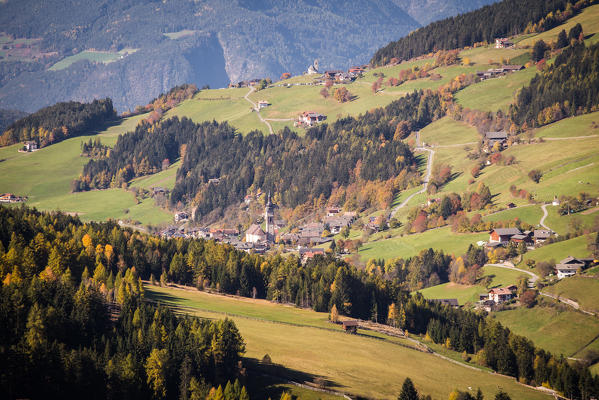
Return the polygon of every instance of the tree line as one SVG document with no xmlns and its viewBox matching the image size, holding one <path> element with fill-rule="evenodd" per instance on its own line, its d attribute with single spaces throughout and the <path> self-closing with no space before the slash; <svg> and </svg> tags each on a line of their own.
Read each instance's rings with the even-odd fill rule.
<svg viewBox="0 0 599 400">
<path fill-rule="evenodd" d="M 533 0 L 524 2 L 520 0 L 505 0 L 476 10 L 435 22 L 423 27 L 396 41 L 390 43 L 384 47 L 376 51 L 371 60 L 372 65 L 379 66 L 387 64 L 393 59 L 400 61 L 409 59 L 442 50 L 456 49 L 474 45 L 481 42 L 491 43 L 497 38 L 514 35 L 522 32 L 534 22 L 537 31 L 550 29 L 559 24 L 559 19 L 555 18 L 555 14 L 565 12 L 568 7 L 576 11 L 596 2 L 592 0 L 580 1 L 573 5 L 567 0 Z"/>
<path fill-rule="evenodd" d="M 119 227 L 113 222 L 83 224 L 77 218 L 58 213 L 42 213 L 25 208 L 0 208 L 0 250 L 2 290 L 13 290 L 25 282 L 80 280 L 87 284 L 83 289 L 73 286 L 72 291 L 87 290 L 95 296 L 109 296 L 111 285 L 135 293 L 136 285 L 123 285 L 123 281 L 135 282 L 137 277 L 145 279 L 161 276 L 161 280 L 194 285 L 201 289 L 209 287 L 222 292 L 292 303 L 319 311 L 329 311 L 334 307 L 341 313 L 352 317 L 388 323 L 417 334 L 421 334 L 456 351 L 472 354 L 480 364 L 532 384 L 545 384 L 574 398 L 587 399 L 599 393 L 599 377 L 593 377 L 587 368 L 579 364 L 570 364 L 566 359 L 549 354 L 483 314 L 449 307 L 425 300 L 420 294 L 410 295 L 410 288 L 439 283 L 455 272 L 459 281 L 463 268 L 468 273 L 485 262 L 484 254 L 472 247 L 457 263 L 441 252 L 427 250 L 409 260 L 398 260 L 373 273 L 359 269 L 329 255 L 317 256 L 303 264 L 294 256 L 284 258 L 278 255 L 264 257 L 239 251 L 229 245 L 202 240 L 180 239 L 166 240 Z M 28 322 L 30 307 L 23 312 L 11 291 L 2 296 L 4 303 L 2 318 L 20 325 L 23 332 L 36 325 L 37 317 Z M 173 339 L 178 336 L 175 324 L 163 322 L 165 331 L 150 327 L 154 320 L 148 316 L 149 331 L 159 333 L 156 340 Z M 10 328 L 2 333 L 8 342 L 40 337 L 37 333 L 14 335 Z M 127 309 L 127 294 L 121 297 L 117 292 L 116 299 Z M 154 349 L 159 352 L 165 347 L 148 347 L 144 357 L 149 357 Z M 89 324 L 107 319 L 101 315 L 89 319 Z M 129 332 L 125 328 L 134 344 L 139 331 Z M 47 315 L 55 316 L 55 310 L 42 312 L 42 323 Z M 135 311 L 131 304 L 131 324 L 135 326 Z M 55 295 L 39 296 L 34 298 L 52 299 Z M 95 348 L 106 349 L 104 341 Z M 153 309 L 147 315 L 161 314 Z M 155 354 L 159 364 L 163 355 Z M 72 308 L 87 310 L 92 306 Z M 101 326 L 90 331 L 102 331 Z M 110 349 L 99 352 L 111 354 Z"/>
<path fill-rule="evenodd" d="M 510 107 L 510 115 L 513 121 L 521 126 L 533 127 L 540 126 L 565 118 L 595 111 L 599 106 L 599 44 L 585 46 L 584 42 L 577 42 L 563 50 L 556 58 L 554 63 L 543 74 L 538 74 L 531 80 L 530 85 L 522 88 L 517 97 L 515 104 Z"/>
<path fill-rule="evenodd" d="M 70 102 L 63 102 L 47 107 L 14 122 L 0 135 L 0 147 L 30 140 L 36 141 L 41 148 L 71 137 L 87 134 L 104 126 L 117 117 L 116 112 L 113 107 L 111 99 L 107 99 L 95 100 L 90 103 Z"/>
</svg>

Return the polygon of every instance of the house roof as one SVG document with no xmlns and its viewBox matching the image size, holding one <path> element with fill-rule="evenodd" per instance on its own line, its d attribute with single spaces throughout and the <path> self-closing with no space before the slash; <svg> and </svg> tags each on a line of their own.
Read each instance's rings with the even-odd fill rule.
<svg viewBox="0 0 599 400">
<path fill-rule="evenodd" d="M 517 228 L 497 228 L 493 230 L 499 235 L 502 236 L 507 236 L 520 235 L 523 233 Z"/>
<path fill-rule="evenodd" d="M 259 225 L 255 224 L 254 224 L 250 226 L 246 232 L 246 234 L 253 235 L 265 236 L 265 234 L 264 232 Z"/>
<path fill-rule="evenodd" d="M 485 138 L 494 140 L 507 139 L 507 132 L 503 131 L 499 131 L 501 132 L 488 132 L 485 134 Z"/>
<path fill-rule="evenodd" d="M 547 230 L 535 230 L 533 234 L 535 238 L 540 239 L 545 239 L 550 237 L 551 235 L 551 231 Z"/>
<path fill-rule="evenodd" d="M 359 324 L 360 323 L 356 320 L 345 320 L 347 321 L 343 321 L 342 323 L 344 327 L 352 327 L 356 326 L 356 328 Z"/>
<path fill-rule="evenodd" d="M 585 264 L 565 264 L 559 263 L 561 264 L 556 264 L 556 270 L 561 271 L 577 271 Z"/>
<path fill-rule="evenodd" d="M 490 294 L 505 295 L 512 294 L 512 290 L 510 290 L 510 288 L 505 287 L 503 288 L 495 288 L 490 290 L 489 293 Z"/>
<path fill-rule="evenodd" d="M 561 260 L 559 264 L 583 264 L 585 263 L 581 260 L 571 256 L 569 256 L 562 260 Z"/>
<path fill-rule="evenodd" d="M 507 70 L 520 70 L 524 68 L 522 65 L 504 65 L 503 64 L 502 69 Z"/>
<path fill-rule="evenodd" d="M 511 237 L 511 239 L 518 240 L 524 240 L 528 238 L 528 236 L 523 234 L 516 234 Z"/>
</svg>

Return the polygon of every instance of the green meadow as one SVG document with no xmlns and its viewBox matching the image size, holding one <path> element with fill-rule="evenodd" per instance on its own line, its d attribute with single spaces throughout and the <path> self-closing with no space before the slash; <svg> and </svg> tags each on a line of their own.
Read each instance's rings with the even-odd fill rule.
<svg viewBox="0 0 599 400">
<path fill-rule="evenodd" d="M 507 286 L 513 284 L 517 284 L 520 277 L 526 275 L 518 271 L 505 268 L 490 266 L 485 266 L 482 270 L 482 277 L 488 276 L 492 278 L 491 282 L 488 288 L 482 285 L 463 285 L 450 282 L 419 290 L 418 290 L 426 299 L 439 299 L 456 298 L 461 306 L 467 303 L 473 303 L 479 300 L 479 294 L 487 293 L 490 288 Z"/>
<path fill-rule="evenodd" d="M 420 135 L 421 141 L 427 144 L 427 146 L 443 146 L 478 142 L 479 138 L 479 134 L 475 128 L 462 122 L 456 121 L 448 117 L 444 117 L 428 125 L 420 131 Z"/>
<path fill-rule="evenodd" d="M 524 256 L 522 265 L 525 265 L 527 260 L 535 260 L 536 262 L 553 260 L 558 262 L 568 256 L 581 257 L 586 257 L 590 255 L 590 251 L 587 249 L 588 235 L 584 235 L 571 239 L 544 245 L 534 250 L 527 252 Z"/>
<path fill-rule="evenodd" d="M 584 276 L 575 276 L 562 279 L 557 283 L 543 289 L 544 292 L 547 292 L 557 296 L 560 296 L 574 300 L 584 309 L 588 311 L 599 313 L 599 278 Z"/>
<path fill-rule="evenodd" d="M 140 115 L 123 120 L 120 124 L 112 126 L 96 135 L 74 137 L 31 153 L 21 153 L 17 151 L 20 145 L 11 146 L 0 149 L 0 187 L 0 192 L 9 192 L 30 197 L 26 204 L 44 210 L 59 210 L 80 215 L 83 220 L 105 220 L 109 218 L 139 221 L 145 224 L 159 224 L 168 222 L 172 219 L 171 215 L 155 206 L 152 199 L 147 199 L 138 204 L 133 194 L 122 189 L 96 190 L 87 192 L 71 193 L 70 183 L 79 176 L 88 159 L 80 156 L 82 142 L 98 137 L 105 144 L 112 145 L 116 142 L 118 135 L 134 129 L 138 122 L 145 115 Z"/>
<path fill-rule="evenodd" d="M 122 57 L 126 57 L 126 55 L 136 52 L 139 49 L 127 48 L 117 52 L 103 51 L 94 51 L 86 50 L 71 56 L 65 58 L 59 61 L 50 67 L 49 70 L 53 71 L 57 71 L 68 68 L 69 66 L 78 61 L 85 60 L 93 62 L 107 64 L 116 61 Z"/>
<path fill-rule="evenodd" d="M 480 387 L 487 397 L 493 397 L 499 386 L 514 398 L 543 399 L 548 396 L 518 384 L 512 379 L 473 368 L 458 365 L 429 354 L 412 349 L 413 344 L 403 339 L 392 338 L 361 330 L 359 335 L 347 335 L 337 326 L 327 323 L 327 314 L 304 310 L 299 310 L 289 306 L 273 304 L 260 300 L 242 299 L 201 293 L 194 290 L 155 287 L 146 285 L 146 297 L 191 314 L 207 318 L 230 318 L 235 322 L 246 343 L 246 357 L 250 359 L 260 359 L 267 353 L 273 362 L 295 371 L 300 371 L 313 377 L 322 377 L 330 382 L 329 388 L 353 395 L 371 398 L 390 399 L 397 397 L 404 379 L 409 376 L 415 383 L 418 390 L 435 398 L 446 398 L 454 388 L 465 390 L 469 387 Z"/>
<path fill-rule="evenodd" d="M 537 129 L 535 132 L 535 136 L 541 138 L 563 138 L 584 136 L 599 135 L 599 112 L 592 113 L 564 119 Z"/>
<path fill-rule="evenodd" d="M 511 310 L 498 312 L 493 314 L 496 319 L 515 333 L 531 339 L 536 345 L 557 355 L 562 354 L 567 357 L 573 356 L 580 352 L 595 339 L 599 331 L 599 319 L 571 310 L 566 307 L 536 306 L 532 308 L 521 307 Z"/>
</svg>

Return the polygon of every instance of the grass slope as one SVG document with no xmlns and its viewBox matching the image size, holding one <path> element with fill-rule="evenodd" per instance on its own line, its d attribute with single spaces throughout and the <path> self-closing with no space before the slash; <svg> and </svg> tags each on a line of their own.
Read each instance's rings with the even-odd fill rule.
<svg viewBox="0 0 599 400">
<path fill-rule="evenodd" d="M 592 113 L 565 119 L 559 121 L 545 126 L 536 130 L 535 132 L 535 136 L 545 138 L 559 138 L 595 135 L 599 135 L 599 112 Z M 595 125 L 592 124 L 594 121 Z"/>
<path fill-rule="evenodd" d="M 67 57 L 59 61 L 50 67 L 49 70 L 54 71 L 62 70 L 67 68 L 75 62 L 85 60 L 92 62 L 107 64 L 115 61 L 129 54 L 136 52 L 139 49 L 127 48 L 117 52 L 101 51 L 92 51 L 86 50 L 72 56 Z"/>
<path fill-rule="evenodd" d="M 524 256 L 522 265 L 525 265 L 526 260 L 532 259 L 537 262 L 542 261 L 548 261 L 552 259 L 558 262 L 568 256 L 571 255 L 575 257 L 586 257 L 590 255 L 590 252 L 587 248 L 587 243 L 588 239 L 586 235 L 559 242 L 548 244 L 534 250 L 527 252 Z"/>
<path fill-rule="evenodd" d="M 72 138 L 31 153 L 18 153 L 19 144 L 0 149 L 0 188 L 0 192 L 10 192 L 20 195 L 27 195 L 29 199 L 27 205 L 46 210 L 57 210 L 80 214 L 83 220 L 104 220 L 108 218 L 137 220 L 147 224 L 165 223 L 171 220 L 171 215 L 154 206 L 153 200 L 149 199 L 137 205 L 133 195 L 121 189 L 115 189 L 77 193 L 71 193 L 70 184 L 81 172 L 88 159 L 80 156 L 80 147 L 82 142 L 99 137 L 104 144 L 115 145 L 118 135 L 133 129 L 143 115 L 124 119 L 121 124 L 113 126 L 94 136 L 83 136 Z"/>
<path fill-rule="evenodd" d="M 564 278 L 554 285 L 547 287 L 543 290 L 549 293 L 571 299 L 577 302 L 583 309 L 594 312 L 599 312 L 599 279 L 593 277 L 581 276 L 575 276 L 568 278 Z"/>
<path fill-rule="evenodd" d="M 563 354 L 567 357 L 572 356 L 584 348 L 596 337 L 599 330 L 599 319 L 570 310 L 545 306 L 536 306 L 532 308 L 521 307 L 511 310 L 494 313 L 495 318 L 508 327 L 515 333 L 529 338 L 538 346 L 556 354 Z"/>
<path fill-rule="evenodd" d="M 405 341 L 393 338 L 379 338 L 361 335 L 347 335 L 326 322 L 327 314 L 292 308 L 249 299 L 237 299 L 177 289 L 145 286 L 148 298 L 159 299 L 171 306 L 185 306 L 188 313 L 209 318 L 223 318 L 226 312 L 237 325 L 246 343 L 246 357 L 260 359 L 266 354 L 270 355 L 274 363 L 281 364 L 288 368 L 331 380 L 333 388 L 356 395 L 374 398 L 396 398 L 401 389 L 402 382 L 409 375 L 419 390 L 436 398 L 446 398 L 455 387 L 466 391 L 468 386 L 481 388 L 487 397 L 493 396 L 499 385 L 514 398 L 540 399 L 548 397 L 518 384 L 512 379 L 457 365 L 428 354 L 401 346 Z M 327 328 L 313 327 L 313 323 L 326 324 Z M 292 321 L 295 325 L 279 322 L 280 319 Z M 251 315 L 244 315 L 249 306 Z M 258 316 L 251 310 L 261 310 Z M 213 308 L 219 312 L 212 311 L 212 301 L 216 302 Z"/>
<path fill-rule="evenodd" d="M 382 259 L 396 258 L 400 257 L 405 258 L 413 256 L 425 249 L 432 248 L 454 254 L 458 255 L 466 252 L 470 244 L 475 243 L 488 237 L 487 233 L 462 234 L 452 233 L 449 227 L 445 227 L 427 231 L 420 234 L 409 235 L 365 243 L 359 250 L 359 254 L 362 260 L 366 261 L 371 258 Z"/>
<path fill-rule="evenodd" d="M 464 123 L 456 121 L 448 117 L 444 117 L 426 126 L 420 132 L 421 141 L 430 146 L 439 146 L 461 144 L 475 142 L 479 141 L 479 136 L 477 130 L 473 127 Z"/>
<path fill-rule="evenodd" d="M 460 305 L 476 302 L 479 298 L 479 294 L 488 292 L 487 287 L 480 285 L 463 285 L 450 282 L 439 285 L 417 291 L 422 293 L 425 298 L 430 299 L 436 299 L 457 298 Z M 521 272 L 504 268 L 489 266 L 483 267 L 483 276 L 492 276 L 492 281 L 489 288 L 507 286 L 511 284 L 517 284 L 519 279 L 523 274 Z"/>
</svg>

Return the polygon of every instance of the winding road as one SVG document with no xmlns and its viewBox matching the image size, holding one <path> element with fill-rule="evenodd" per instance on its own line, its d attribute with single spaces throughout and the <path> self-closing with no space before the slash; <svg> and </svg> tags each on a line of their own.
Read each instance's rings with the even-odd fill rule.
<svg viewBox="0 0 599 400">
<path fill-rule="evenodd" d="M 261 116 L 259 109 L 256 103 L 255 103 L 251 100 L 250 100 L 248 96 L 253 92 L 255 91 L 255 87 L 250 87 L 250 89 L 248 92 L 244 97 L 244 99 L 250 103 L 257 114 L 261 122 L 262 122 L 267 125 L 270 134 L 274 134 L 273 129 L 270 123 Z"/>
</svg>

